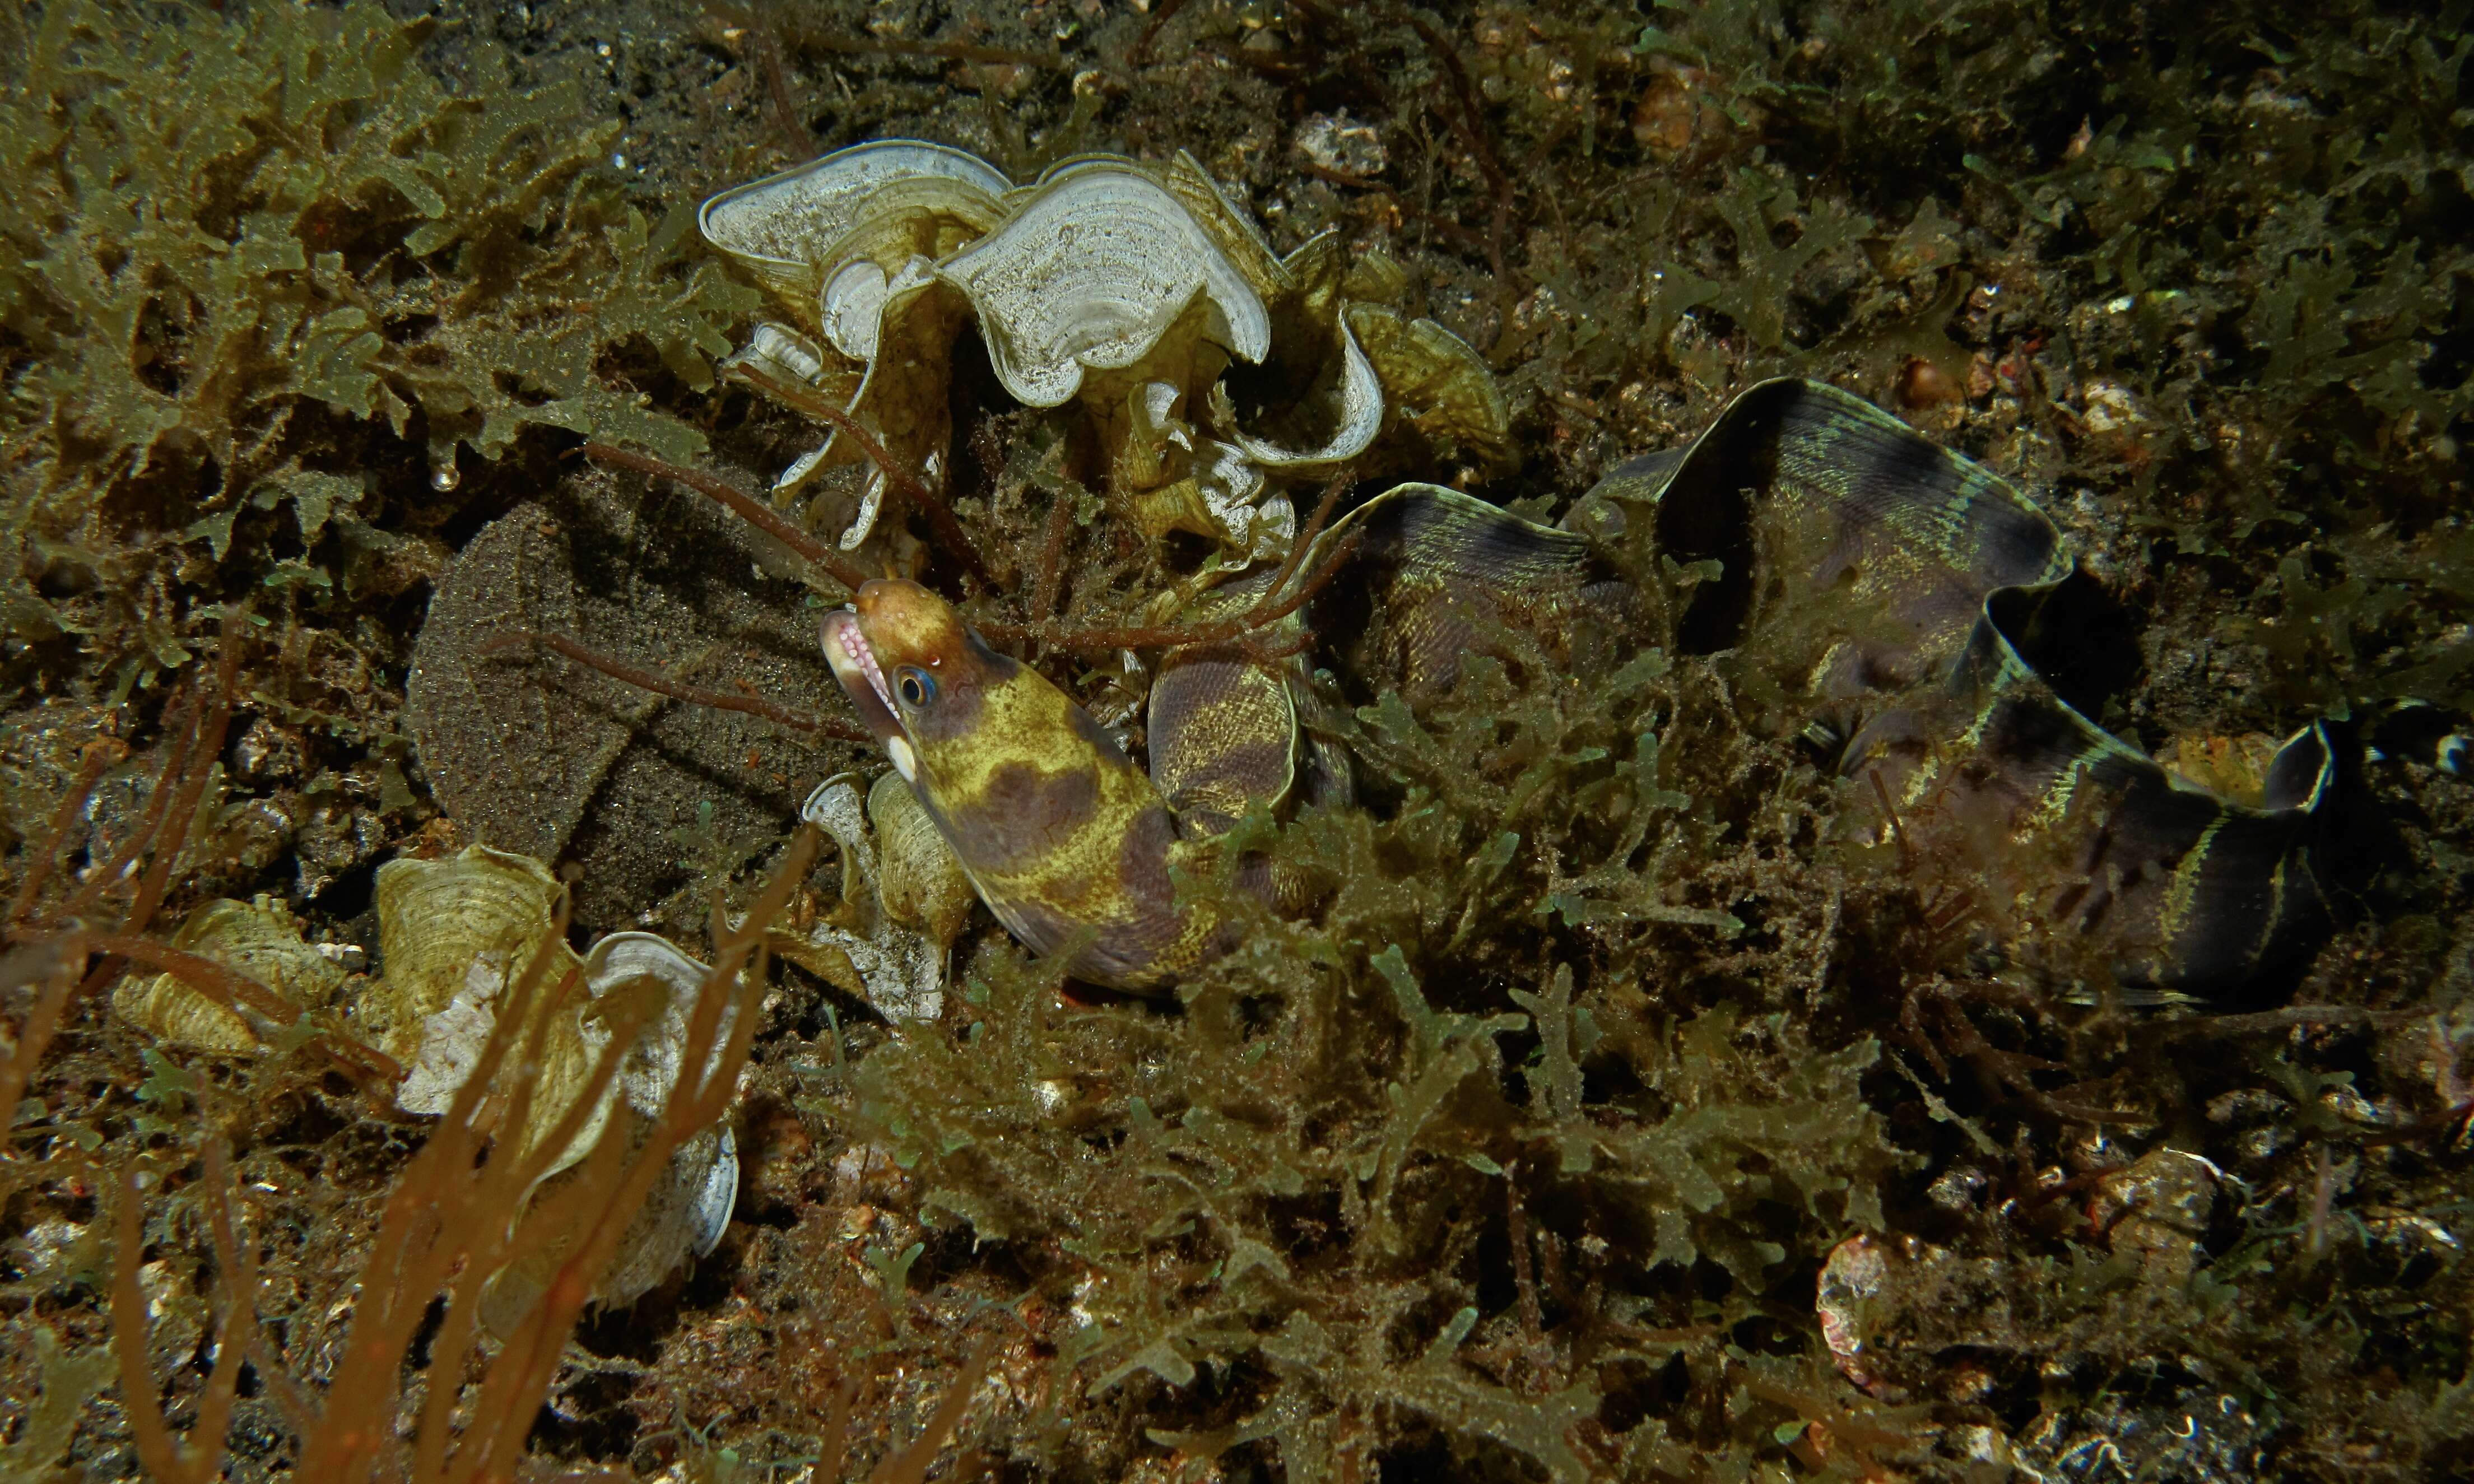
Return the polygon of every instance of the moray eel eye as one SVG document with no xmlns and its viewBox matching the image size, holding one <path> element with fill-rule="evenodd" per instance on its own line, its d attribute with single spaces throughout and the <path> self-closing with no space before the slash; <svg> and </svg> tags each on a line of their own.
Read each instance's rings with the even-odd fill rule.
<svg viewBox="0 0 2474 1484">
<path fill-rule="evenodd" d="M 936 686 L 933 677 L 916 668 L 906 667 L 897 674 L 896 687 L 900 697 L 907 706 L 913 709 L 923 708 L 933 702 L 936 694 Z"/>
</svg>

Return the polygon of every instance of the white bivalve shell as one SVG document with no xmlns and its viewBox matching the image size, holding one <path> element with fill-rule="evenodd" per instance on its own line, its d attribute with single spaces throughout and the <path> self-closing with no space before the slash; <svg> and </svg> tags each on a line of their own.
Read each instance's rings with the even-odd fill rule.
<svg viewBox="0 0 2474 1484">
<path fill-rule="evenodd" d="M 812 387 L 876 430 L 891 458 L 937 487 L 951 448 L 952 347 L 965 321 L 975 322 L 1006 393 L 1030 407 L 1079 406 L 1096 426 L 1117 514 L 1150 539 L 1181 529 L 1214 540 L 1238 565 L 1281 558 L 1296 535 L 1294 502 L 1273 485 L 1323 478 L 1346 467 L 1370 475 L 1391 449 L 1419 464 L 1445 454 L 1498 465 L 1508 456 L 1506 405 L 1482 359 L 1442 326 L 1401 312 L 1412 291 L 1406 275 L 1378 255 L 1352 254 L 1327 232 L 1282 258 L 1188 154 L 1159 165 L 1102 155 L 1066 159 L 1020 189 L 969 155 L 918 141 L 882 139 L 714 197 L 700 218 L 708 238 L 769 285 L 808 333 L 766 325 L 726 369 L 755 368 Z M 842 520 L 842 548 L 858 548 L 877 531 L 887 480 L 871 468 Z M 787 493 L 863 455 L 838 435 L 791 464 L 775 485 Z M 1237 362 L 1265 366 L 1266 401 L 1242 412 L 1222 375 Z"/>
<path fill-rule="evenodd" d="M 927 180 L 948 181 L 992 204 L 1012 184 L 1002 173 L 966 152 L 919 140 L 886 139 L 860 144 L 719 193 L 702 204 L 697 223 L 707 240 L 750 270 L 798 318 L 814 316 L 824 268 L 832 261 L 832 249 L 861 221 L 876 194 L 886 186 Z"/>
<path fill-rule="evenodd" d="M 1085 369 L 1123 370 L 1143 361 L 1192 305 L 1207 306 L 1203 336 L 1249 361 L 1261 361 L 1270 350 L 1270 318 L 1262 299 L 1176 197 L 1138 166 L 1088 159 L 1057 173 L 1028 194 L 1026 204 L 998 230 L 941 264 L 938 275 L 963 291 L 979 318 L 995 369 L 1009 394 L 1030 406 L 1059 406 L 1082 386 Z"/>
<path fill-rule="evenodd" d="M 537 975 L 530 1002 L 542 1038 L 524 1125 L 505 1140 L 508 1156 L 536 1156 L 582 1098 L 615 1036 L 605 1004 L 631 995 L 643 1028 L 623 1053 L 615 1078 L 570 1139 L 546 1162 L 545 1185 L 578 1164 L 612 1128 L 612 1116 L 622 1104 L 636 1115 L 625 1128 L 640 1132 L 662 1115 L 681 1078 L 691 1017 L 711 978 L 707 967 L 654 934 L 623 933 L 606 936 L 580 959 L 558 932 L 553 908 L 563 888 L 537 859 L 475 846 L 445 861 L 400 860 L 379 867 L 376 885 L 382 973 L 355 1006 L 356 1016 L 409 1071 L 396 1097 L 405 1112 L 447 1114 L 484 1054 L 525 974 Z M 679 1147 L 595 1296 L 603 1302 L 626 1302 L 692 1253 L 709 1252 L 735 1198 L 738 1171 L 735 1145 L 725 1126 L 703 1131 Z M 508 1317 L 529 1279 L 511 1271 L 493 1291 L 490 1313 Z M 732 1011 L 726 1007 L 718 1019 L 716 1050 L 731 1032 Z M 500 1061 L 502 1080 L 526 1074 L 510 1060 Z"/>
<path fill-rule="evenodd" d="M 1320 409 L 1337 413 L 1337 423 L 1328 438 L 1318 446 L 1301 449 L 1285 448 L 1235 426 L 1233 415 L 1229 420 L 1233 441 L 1254 461 L 1266 469 L 1322 472 L 1346 463 L 1368 450 L 1381 429 L 1385 408 L 1384 386 L 1345 319 L 1337 326 L 1340 353 L 1335 384 L 1321 397 L 1310 399 Z"/>
</svg>

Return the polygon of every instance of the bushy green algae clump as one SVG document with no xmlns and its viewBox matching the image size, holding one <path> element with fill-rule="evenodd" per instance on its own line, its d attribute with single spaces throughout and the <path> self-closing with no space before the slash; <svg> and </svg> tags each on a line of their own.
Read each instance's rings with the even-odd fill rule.
<svg viewBox="0 0 2474 1484">
<path fill-rule="evenodd" d="M 1126 1006 L 1059 1009 L 1053 981 L 1007 953 L 971 983 L 958 1036 L 903 1037 L 854 1068 L 859 1119 L 915 1188 L 926 1220 L 966 1223 L 975 1240 L 1053 1247 L 1074 1272 L 1077 1321 L 1058 1349 L 1093 1399 L 1157 1398 L 1164 1382 L 1209 1406 L 1172 1441 L 1200 1457 L 1265 1438 L 1293 1477 L 1322 1477 L 1412 1438 L 1489 1471 L 1528 1464 L 1574 1479 L 1612 1465 L 1689 1467 L 1691 1444 L 1658 1422 L 1586 1456 L 1567 1436 L 1631 1368 L 1647 1374 L 1700 1349 L 1717 1385 L 1729 1365 L 1709 1343 L 1794 1302 L 1789 1252 L 1880 1221 L 1880 1180 L 1904 1160 L 1858 1089 L 1880 1051 L 1871 1037 L 1825 1050 L 1783 1014 L 1659 1006 L 1665 973 L 1743 926 L 1723 912 L 1683 905 L 1713 833 L 1662 780 L 1656 722 L 1673 696 L 1657 654 L 1527 693 L 1486 665 L 1422 723 L 1389 697 L 1369 712 L 1399 805 L 1389 820 L 1333 812 L 1247 838 L 1337 885 L 1322 923 L 1303 930 L 1268 920 L 1184 993 L 1184 1015 L 1167 1021 Z M 1743 1364 L 1797 1396 L 1820 1383 L 1807 1360 L 1769 1354 Z"/>
<path fill-rule="evenodd" d="M 336 578 L 369 590 L 404 560 L 405 513 L 386 505 L 451 505 L 460 448 L 497 460 L 528 426 L 617 436 L 687 457 L 703 440 L 627 380 L 638 360 L 667 372 L 655 385 L 706 388 L 726 329 L 757 298 L 696 255 L 687 211 L 647 215 L 606 166 L 618 123 L 598 114 L 576 83 L 515 88 L 485 55 L 469 90 L 452 92 L 415 57 L 433 22 L 400 23 L 373 3 L 329 10 L 268 5 L 154 16 L 110 4 L 62 3 L 12 15 L 9 88 L 1 98 L 0 366 L 10 388 L 0 424 L 12 451 L 0 522 L 10 635 L 21 645 L 67 633 L 126 649 L 138 670 L 178 650 L 148 607 L 173 606 L 162 578 L 218 596 L 261 593 L 261 604 L 331 602 Z M 410 486 L 377 430 L 426 446 L 429 490 Z"/>
<path fill-rule="evenodd" d="M 1708 663 L 1637 655 L 1555 685 L 1483 665 L 1432 706 L 1371 695 L 1359 720 L 1382 809 L 1248 828 L 1333 888 L 1310 922 L 1267 921 L 1171 1010 L 1074 1001 L 982 922 L 942 1024 L 894 1034 L 805 978 L 785 974 L 739 1126 L 750 1171 L 733 1235 L 692 1278 L 585 1326 L 534 1438 L 548 1456 L 702 1477 L 850 1476 L 947 1427 L 956 1476 L 1988 1477 L 2115 1455 L 2147 1477 L 2428 1477 L 2474 1434 L 2464 1330 L 2467 804 L 2429 774 L 2381 772 L 2399 868 L 2289 988 L 2320 1017 L 2172 1028 L 1986 973 L 1959 903 L 1916 899 L 1895 857 L 1826 848 L 1831 786 Z M 1516 404 L 1525 469 L 1487 492 L 1549 516 L 1617 455 L 1688 435 L 1747 377 L 1799 368 L 1885 401 L 2033 489 L 2144 623 L 2147 667 L 2105 716 L 2145 742 L 2294 724 L 2305 707 L 2404 693 L 2464 700 L 2467 257 L 2464 7 L 2045 12 L 2005 3 L 1378 12 L 1195 4 L 1022 18 L 627 12 L 640 28 L 696 25 L 745 104 L 714 146 L 753 166 L 874 134 L 920 132 L 1026 165 L 1058 145 L 1193 150 L 1290 244 L 1327 224 L 1408 261 L 1427 306 L 1492 357 Z M 153 674 L 205 648 L 205 605 L 247 593 L 305 645 L 367 655 L 354 695 L 306 693 L 285 647 L 253 650 L 244 689 L 344 772 L 389 732 L 405 584 L 445 556 L 448 512 L 504 467 L 547 485 L 578 429 L 684 454 L 776 468 L 799 436 L 693 391 L 754 298 L 688 248 L 679 201 L 634 201 L 602 168 L 614 125 L 572 85 L 443 88 L 411 31 L 367 9 L 157 13 L 60 5 L 24 19 L 31 72 L 7 101 L 12 253 L 0 264 L 17 629 L 10 707 L 65 694 L 151 745 Z M 97 1014 L 63 1042 L 21 1114 L 7 1218 L 11 1434 L 28 1467 L 133 1468 L 99 1345 L 111 1221 L 93 1200 L 140 1143 L 177 1164 L 219 1129 L 261 1198 L 287 1359 L 319 1380 L 384 1186 L 412 1142 L 290 1051 L 259 1063 L 164 1051 Z M 215 1275 L 193 1198 L 149 1208 L 150 1364 L 180 1411 L 198 1391 Z M 961 513 L 985 549 L 1031 548 L 1071 476 L 1007 462 L 1021 417 L 982 424 L 994 483 Z M 1096 531 L 1075 539 L 1069 606 L 1141 596 L 1158 574 Z M 246 1473 L 291 1456 L 279 1405 L 249 1400 L 233 1442 Z M 2161 1150 L 2203 1154 L 2224 1173 L 2205 1203 L 2147 1173 Z M 1832 1364 L 1831 1323 L 1870 1342 L 1860 1391 Z M 1888 1255 L 1869 1298 L 1840 1243 L 1869 1232 Z M 281 888 L 279 855 L 191 891 Z M 20 818 L 36 834 L 61 777 L 33 767 Z M 397 847 L 429 809 L 414 798 L 373 828 Z M 1367 123 L 1382 156 L 1325 145 Z"/>
</svg>

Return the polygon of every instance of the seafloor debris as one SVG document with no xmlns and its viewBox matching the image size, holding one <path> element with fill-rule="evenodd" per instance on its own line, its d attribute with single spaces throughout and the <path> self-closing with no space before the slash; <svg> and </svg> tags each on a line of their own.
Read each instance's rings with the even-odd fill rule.
<svg viewBox="0 0 2474 1484">
<path fill-rule="evenodd" d="M 891 138 L 855 146 L 713 197 L 699 218 L 709 240 L 758 275 L 800 327 L 760 326 L 734 362 L 833 398 L 858 425 L 874 428 L 894 459 L 936 484 L 953 437 L 948 400 L 953 342 L 965 321 L 975 324 L 1005 391 L 1030 407 L 1079 404 L 1098 430 L 1119 509 L 1149 536 L 1189 530 L 1242 555 L 1276 555 L 1296 534 L 1296 511 L 1275 485 L 1353 464 L 1361 474 L 1386 431 L 1487 463 L 1505 453 L 1508 413 L 1490 374 L 1467 346 L 1430 321 L 1407 319 L 1400 276 L 1378 262 L 1350 263 L 1328 233 L 1280 258 L 1189 155 L 1158 167 L 1110 156 L 1068 159 L 1019 190 L 976 158 L 942 146 Z M 838 432 L 782 474 L 776 488 L 797 489 L 826 469 L 864 458 L 857 441 Z M 885 470 L 871 468 L 841 547 L 855 549 L 873 532 L 888 488 Z M 1224 375 L 1233 362 L 1276 367 L 1284 392 L 1244 408 Z"/>
<path fill-rule="evenodd" d="M 432 794 L 468 841 L 586 868 L 570 888 L 576 918 L 601 925 L 631 923 L 667 889 L 711 871 L 740 843 L 771 839 L 794 813 L 813 763 L 795 733 L 757 718 L 680 704 L 559 656 L 558 643 L 581 645 L 689 684 L 741 677 L 793 711 L 827 698 L 832 684 L 812 659 L 812 628 L 784 584 L 748 580 L 748 562 L 764 556 L 763 540 L 703 500 L 621 499 L 586 479 L 515 507 L 473 535 L 437 581 L 412 652 L 401 719 Z M 672 930 L 700 916 L 702 903 L 683 903 Z"/>
<path fill-rule="evenodd" d="M 542 990 L 528 1000 L 542 1019 L 524 1126 L 515 1138 L 518 1153 L 531 1152 L 569 1121 L 615 1041 L 614 1022 L 640 1027 L 608 1085 L 545 1170 L 551 1182 L 594 1150 L 621 1104 L 646 1128 L 659 1119 L 678 1083 L 690 1018 L 710 976 L 706 968 L 663 938 L 644 933 L 609 934 L 579 959 L 558 933 L 553 910 L 563 889 L 539 861 L 477 846 L 446 861 L 399 860 L 380 868 L 376 886 L 383 971 L 355 1009 L 381 1044 L 410 1068 L 396 1097 L 404 1111 L 434 1115 L 449 1112 L 497 1023 L 512 988 L 530 978 Z M 738 1164 L 734 1137 L 725 1124 L 680 1146 L 596 1294 L 604 1302 L 628 1302 L 688 1255 L 711 1252 L 736 1197 Z M 542 1282 L 553 1265 L 516 1276 L 521 1282 Z M 492 1312 L 521 1313 L 512 1294 Z"/>
<path fill-rule="evenodd" d="M 2122 1337 L 2140 1326 L 2108 1323 L 2109 1308 L 2161 1303 L 2183 1295 L 2197 1265 L 2222 1174 L 2202 1156 L 2161 1147 L 2102 1178 L 2086 1211 L 2112 1250 L 2110 1263 L 2089 1254 L 2077 1269 L 2018 1253 L 1977 1257 L 1917 1239 L 1857 1234 L 1833 1249 L 1819 1277 L 1814 1306 L 1822 1335 L 1838 1369 L 1856 1385 L 1885 1400 L 1974 1405 L 2039 1367 L 2048 1376 L 2122 1369 L 2121 1385 L 2091 1405 L 2051 1410 L 2007 1446 L 2011 1463 L 2036 1476 L 2100 1479 L 2163 1477 L 2228 1480 L 2250 1477 L 2267 1430 L 2233 1393 L 2235 1382 L 2196 1356 L 2124 1355 Z M 2090 1310 L 2087 1291 L 2112 1295 Z"/>
<path fill-rule="evenodd" d="M 324 1008 L 342 989 L 348 975 L 335 960 L 303 939 L 298 920 L 273 899 L 262 895 L 248 903 L 228 899 L 211 900 L 191 912 L 172 940 L 172 947 L 205 957 L 265 986 L 301 1013 Z M 226 1007 L 169 972 L 147 978 L 133 976 L 121 980 L 110 996 L 113 1013 L 172 1045 L 229 1054 L 255 1053 L 287 1027 L 247 1007 Z"/>
<path fill-rule="evenodd" d="M 1920 1239 L 1858 1234 L 1833 1248 L 1819 1277 L 1814 1306 L 1822 1334 L 1839 1370 L 1866 1391 L 1895 1401 L 1968 1383 L 1954 1361 L 1971 1356 L 2020 1356 L 2039 1349 L 2034 1339 L 2067 1304 L 2053 1289 L 2048 1264 L 2002 1255 L 1976 1258 Z M 2162 1147 L 2103 1178 L 2088 1209 L 2118 1260 L 2116 1277 L 2126 1286 L 2178 1292 L 2205 1253 L 2202 1244 L 2222 1176 L 2207 1158 Z"/>
<path fill-rule="evenodd" d="M 802 810 L 803 817 L 828 832 L 841 847 L 842 903 L 831 915 L 801 928 L 776 927 L 766 937 L 772 950 L 865 1002 L 891 1021 L 933 1021 L 942 1013 L 948 955 L 976 899 L 959 864 L 906 785 L 889 771 L 863 797 L 858 774 L 839 774 L 817 786 Z"/>
</svg>

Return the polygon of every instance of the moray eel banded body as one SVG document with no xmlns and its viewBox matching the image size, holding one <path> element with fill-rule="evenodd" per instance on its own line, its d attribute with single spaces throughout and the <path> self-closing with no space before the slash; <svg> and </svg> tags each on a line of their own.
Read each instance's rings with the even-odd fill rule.
<svg viewBox="0 0 2474 1484">
<path fill-rule="evenodd" d="M 1875 839 L 1898 844 L 1928 890 L 1954 896 L 2009 955 L 2041 961 L 2050 979 L 2113 980 L 2136 1001 L 2223 989 L 2249 979 L 2325 922 L 2329 848 L 2354 799 L 2363 745 L 2355 724 L 2315 720 L 2281 744 L 2247 798 L 2225 798 L 2178 777 L 2067 702 L 2031 656 L 2070 658 L 2084 645 L 2085 581 L 2051 520 L 2006 482 L 1856 398 L 1821 383 L 1779 379 L 1747 390 L 1688 448 L 1621 465 L 1575 506 L 1576 522 L 1605 534 L 1645 515 L 1656 549 L 1678 564 L 1716 558 L 1720 576 L 1692 591 L 1669 639 L 1681 652 L 1719 655 L 1787 709 L 1775 724 L 1831 742 Z M 2462 740 L 2430 729 L 2424 716 L 2423 760 L 2462 771 Z"/>
<path fill-rule="evenodd" d="M 1440 486 L 1401 485 L 1356 508 L 1319 538 L 1301 571 L 1347 547 L 1347 570 L 1287 620 L 1275 662 L 1223 648 L 1164 654 L 1149 701 L 1148 773 L 1061 691 L 983 643 L 943 600 L 908 581 L 873 581 L 823 625 L 824 647 L 837 677 L 997 918 L 1038 954 L 1065 956 L 1068 973 L 1111 987 L 1155 992 L 1225 949 L 1235 930 L 1223 899 L 1191 889 L 1232 823 L 1254 808 L 1349 803 L 1355 789 L 1317 667 L 1418 699 L 1452 685 L 1463 654 L 1489 651 L 1489 633 L 1517 627 L 1555 664 L 1586 645 L 1663 645 L 1735 669 L 1778 730 L 1830 738 L 1874 839 L 1895 842 L 1928 888 L 1955 888 L 1993 937 L 2064 976 L 2174 991 L 2218 988 L 2248 977 L 2322 916 L 2321 844 L 2362 748 L 2342 728 L 2318 722 L 2283 745 L 2252 801 L 2228 800 L 2185 783 L 2071 707 L 2033 663 L 2075 567 L 2056 526 L 2008 484 L 1857 399 L 1820 383 L 1782 379 L 1748 389 L 1689 447 L 1620 465 L 1548 528 Z M 1609 547 L 1694 580 L 1657 604 L 1606 576 Z M 1300 904 L 1300 887 L 1259 861 L 1236 863 L 1236 884 L 1279 911 Z M 1201 604 L 1206 618 L 1255 598 L 1268 573 L 1231 584 Z M 2464 752 L 2454 736 L 2436 749 L 2442 762 Z"/>
<path fill-rule="evenodd" d="M 1109 986 L 1149 990 L 1170 982 L 1220 947 L 1217 915 L 1203 905 L 1177 901 L 1171 871 L 1189 855 L 1159 790 L 1088 714 L 1034 670 L 992 649 L 942 598 L 905 579 L 881 579 L 864 584 L 850 606 L 823 620 L 822 645 L 838 681 L 997 918 L 1036 954 L 1065 956 L 1068 973 Z"/>
<path fill-rule="evenodd" d="M 1230 945 L 1234 929 L 1211 893 L 1176 888 L 1213 869 L 1219 838 L 1252 809 L 1350 803 L 1354 779 L 1302 656 L 1267 663 L 1206 645 L 1163 655 L 1149 699 L 1150 770 L 1141 769 L 1092 718 L 1036 671 L 992 649 L 943 598 L 906 579 L 877 579 L 822 622 L 821 644 L 838 682 L 995 916 L 1037 954 L 1064 956 L 1068 974 L 1112 988 L 1156 992 Z M 1484 630 L 1509 622 L 1543 628 L 1577 589 L 1589 556 L 1585 538 L 1520 521 L 1464 494 L 1432 485 L 1402 485 L 1361 506 L 1320 541 L 1311 557 L 1354 539 L 1349 586 L 1378 608 L 1352 630 L 1365 645 L 1383 644 L 1386 671 L 1406 688 L 1448 686 L 1462 655 L 1485 650 Z M 1312 887 L 1251 856 L 1233 863 L 1235 887 L 1277 911 L 1301 908 Z M 1212 618 L 1256 598 L 1267 572 L 1212 595 L 1196 617 Z M 1324 605 L 1283 620 L 1292 640 L 1333 615 Z"/>
</svg>

